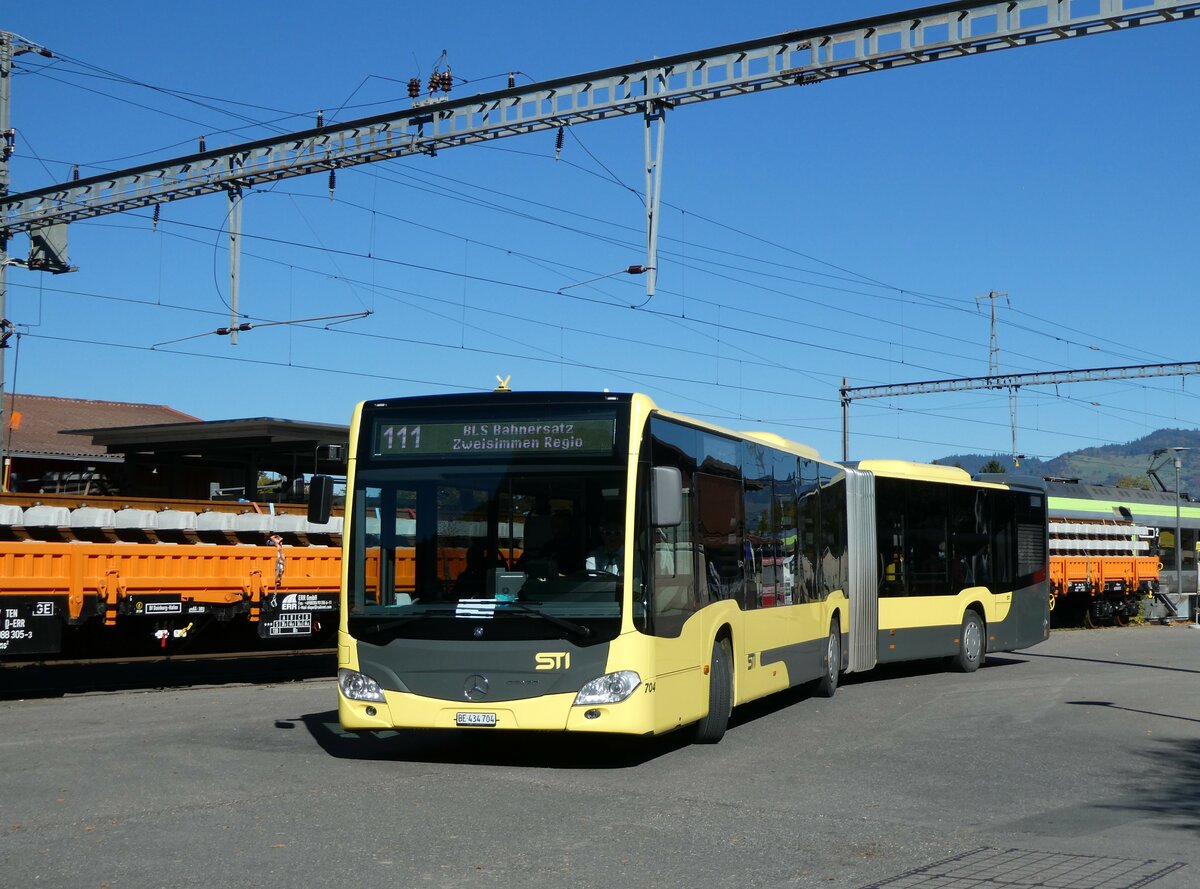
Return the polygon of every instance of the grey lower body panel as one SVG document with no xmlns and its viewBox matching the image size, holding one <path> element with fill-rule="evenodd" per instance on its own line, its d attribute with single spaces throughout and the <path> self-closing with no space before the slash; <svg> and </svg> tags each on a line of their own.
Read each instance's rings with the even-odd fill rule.
<svg viewBox="0 0 1200 889">
<path fill-rule="evenodd" d="M 1014 605 L 1004 620 L 986 624 L 987 652 L 1008 651 L 1026 648 L 1045 640 L 1048 636 L 1048 613 L 1044 591 L 1037 587 L 1023 589 L 1014 594 Z M 961 624 L 891 630 L 882 629 L 877 632 L 877 657 L 879 663 L 896 662 L 952 656 L 960 650 Z"/>
<path fill-rule="evenodd" d="M 828 637 L 815 639 L 763 651 L 760 659 L 763 667 L 781 663 L 786 667 L 790 686 L 796 686 L 817 679 L 825 673 L 824 661 Z M 841 636 L 842 664 L 838 667 L 844 667 L 849 636 L 844 632 Z"/>
<path fill-rule="evenodd" d="M 877 635 L 877 663 L 899 662 L 951 656 L 959 650 L 958 640 L 961 626 L 935 626 L 891 630 L 881 629 Z"/>
</svg>

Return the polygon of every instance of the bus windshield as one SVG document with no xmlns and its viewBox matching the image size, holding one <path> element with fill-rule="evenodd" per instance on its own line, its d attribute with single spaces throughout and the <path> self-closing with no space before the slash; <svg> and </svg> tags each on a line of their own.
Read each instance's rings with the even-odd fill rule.
<svg viewBox="0 0 1200 889">
<path fill-rule="evenodd" d="M 356 477 L 350 543 L 348 618 L 353 635 L 377 645 L 395 638 L 450 639 L 515 639 L 568 638 L 583 643 L 614 638 L 620 627 L 625 531 L 625 468 L 617 458 L 600 461 L 471 463 L 464 465 L 394 463 L 388 466 L 361 467 Z"/>
</svg>

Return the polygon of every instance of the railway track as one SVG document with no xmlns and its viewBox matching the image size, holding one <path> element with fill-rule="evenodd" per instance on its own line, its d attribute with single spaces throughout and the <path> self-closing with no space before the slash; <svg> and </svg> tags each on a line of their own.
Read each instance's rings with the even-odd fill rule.
<svg viewBox="0 0 1200 889">
<path fill-rule="evenodd" d="M 217 652 L 155 656 L 93 658 L 8 662 L 0 665 L 0 700 L 53 697 L 71 694 L 159 690 L 221 684 L 263 684 L 331 678 L 336 674 L 336 648 L 296 650 Z"/>
</svg>

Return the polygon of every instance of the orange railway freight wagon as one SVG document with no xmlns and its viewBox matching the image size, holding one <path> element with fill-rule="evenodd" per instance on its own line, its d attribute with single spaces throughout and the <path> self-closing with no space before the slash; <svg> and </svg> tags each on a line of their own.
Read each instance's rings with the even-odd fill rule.
<svg viewBox="0 0 1200 889">
<path fill-rule="evenodd" d="M 10 496 L 0 503 L 0 661 L 58 654 L 66 647 L 76 654 L 93 655 L 87 644 L 110 653 L 114 642 L 123 643 L 122 653 L 142 653 L 148 649 L 170 653 L 186 638 L 218 636 L 208 626 L 224 626 L 231 637 L 241 624 L 250 624 L 261 639 L 305 644 L 335 625 L 341 572 L 341 517 L 317 526 L 296 512 L 251 510 L 251 504 L 198 504 L 181 501 L 114 501 L 93 497 L 85 504 L 42 494 L 40 501 L 21 508 Z M 460 576 L 470 563 L 467 546 L 444 546 L 441 570 L 448 579 Z M 412 547 L 399 547 L 393 577 L 411 582 L 414 571 Z M 412 517 L 398 518 L 397 532 L 412 536 Z M 452 544 L 455 529 L 446 528 L 441 533 Z M 514 534 L 521 540 L 524 525 L 517 524 Z M 515 560 L 521 549 L 501 553 Z"/>
<path fill-rule="evenodd" d="M 260 637 L 275 638 L 310 637 L 329 613 L 336 612 L 341 566 L 340 549 L 334 547 L 216 546 L 176 544 L 66 543 L 27 540 L 0 542 L 0 659 L 61 652 L 65 628 L 97 624 L 110 627 L 133 623 L 165 648 L 212 620 L 223 623 L 240 617 L 257 624 Z"/>
<path fill-rule="evenodd" d="M 0 500 L 0 661 L 62 653 L 65 641 L 115 635 L 115 627 L 125 639 L 138 640 L 137 652 L 147 639 L 156 650 L 168 650 L 211 624 L 234 626 L 235 619 L 252 624 L 262 638 L 303 641 L 324 624 L 334 624 L 341 570 L 340 545 L 341 517 L 319 526 L 308 523 L 297 505 L 286 509 L 252 504 L 146 500 L 92 496 L 85 501 L 68 496 L 39 494 L 33 503 L 8 494 Z M 92 650 L 72 648 L 74 654 L 92 655 Z"/>
<path fill-rule="evenodd" d="M 1153 595 L 1158 587 L 1160 565 L 1158 557 L 1150 554 L 1152 529 L 1126 521 L 1066 520 L 1050 519 L 1050 552 L 1051 610 L 1066 609 L 1073 613 L 1081 612 L 1086 626 L 1094 626 L 1104 623 L 1122 624 L 1137 616 L 1142 598 Z"/>
</svg>

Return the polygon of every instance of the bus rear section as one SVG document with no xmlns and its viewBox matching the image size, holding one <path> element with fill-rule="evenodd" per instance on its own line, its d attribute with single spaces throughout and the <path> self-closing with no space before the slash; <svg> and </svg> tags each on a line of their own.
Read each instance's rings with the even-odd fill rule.
<svg viewBox="0 0 1200 889">
<path fill-rule="evenodd" d="M 956 668 L 971 672 L 982 663 L 988 651 L 1018 650 L 1045 640 L 1049 633 L 1049 581 L 1047 567 L 1046 497 L 1044 491 L 1033 487 L 974 482 L 962 469 L 888 461 L 864 461 L 858 466 L 874 474 L 879 576 L 878 662 L 947 657 Z"/>
</svg>

